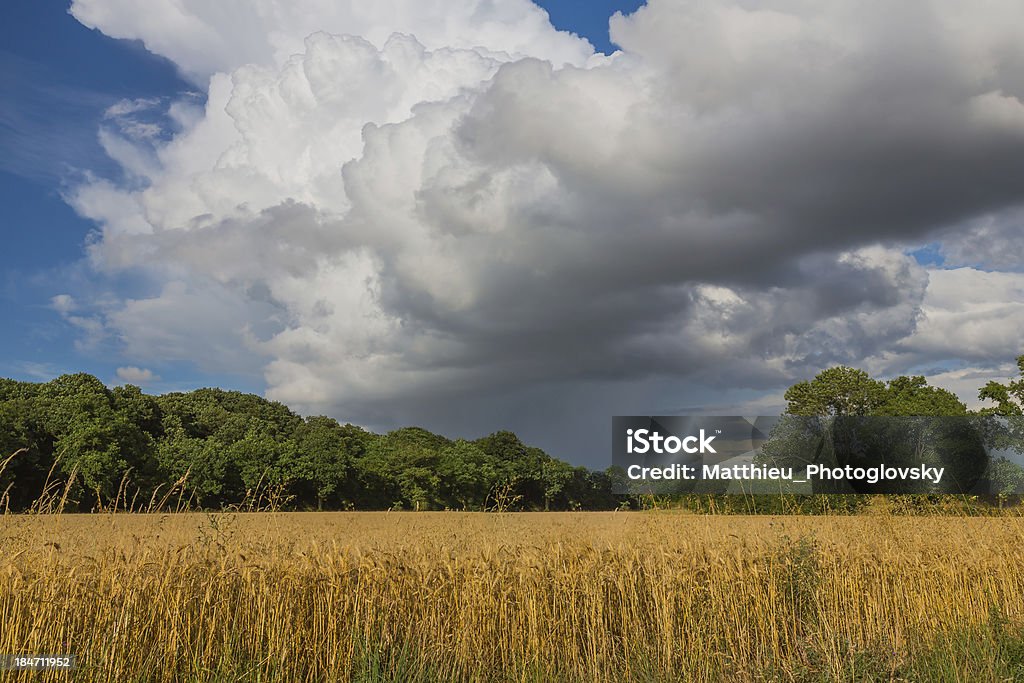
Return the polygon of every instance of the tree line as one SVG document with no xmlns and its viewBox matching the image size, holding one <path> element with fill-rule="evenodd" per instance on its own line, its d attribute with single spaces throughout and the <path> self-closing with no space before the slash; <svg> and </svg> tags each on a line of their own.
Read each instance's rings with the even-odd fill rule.
<svg viewBox="0 0 1024 683">
<path fill-rule="evenodd" d="M 96 377 L 82 373 L 62 376 L 43 384 L 0 379 L 0 464 L 7 454 L 18 452 L 0 471 L 0 509 L 27 510 L 53 480 L 67 483 L 66 509 L 84 511 L 120 507 L 135 509 L 171 495 L 195 508 L 236 508 L 260 497 L 287 509 L 374 510 L 393 509 L 611 510 L 617 506 L 609 474 L 572 466 L 522 442 L 515 434 L 504 430 L 476 440 L 451 439 L 414 426 L 379 435 L 325 416 L 301 417 L 282 404 L 255 395 L 210 388 L 152 396 L 131 385 L 108 388 Z"/>
<path fill-rule="evenodd" d="M 0 510 L 27 511 L 58 481 L 62 484 L 63 509 L 85 511 L 115 507 L 138 509 L 172 496 L 194 508 L 236 508 L 264 497 L 283 509 L 364 510 L 404 509 L 425 510 L 607 510 L 645 503 L 612 493 L 614 470 L 596 471 L 572 466 L 522 442 L 514 433 L 504 430 L 476 440 L 446 438 L 415 426 L 379 434 L 323 416 L 301 417 L 284 405 L 255 395 L 212 388 L 153 396 L 132 385 L 109 388 L 93 375 L 78 372 L 42 384 L 0 378 Z M 787 414 L 802 416 L 883 415 L 908 416 L 969 415 L 967 407 L 951 392 L 929 385 L 923 376 L 899 377 L 882 383 L 859 369 L 842 366 L 826 369 L 810 380 L 796 383 L 786 391 Z M 992 404 L 978 412 L 1012 418 L 1012 444 L 1024 444 L 1024 358 L 1017 358 L 1021 377 L 1006 383 L 990 382 L 979 390 L 979 399 Z M 690 504 L 700 509 L 715 501 L 694 499 Z"/>
</svg>

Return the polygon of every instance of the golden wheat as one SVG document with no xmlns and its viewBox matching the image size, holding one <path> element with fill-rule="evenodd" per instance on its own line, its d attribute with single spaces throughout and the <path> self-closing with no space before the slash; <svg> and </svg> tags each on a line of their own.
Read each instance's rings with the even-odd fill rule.
<svg viewBox="0 0 1024 683">
<path fill-rule="evenodd" d="M 77 655 L 74 673 L 0 673 L 0 680 L 166 681 L 533 680 L 886 680 L 902 678 L 927 652 L 940 652 L 950 678 L 1000 677 L 1012 669 L 999 641 L 1024 615 L 1024 567 L 1019 560 L 1024 528 L 1017 517 L 965 518 L 873 516 L 841 517 L 710 517 L 665 512 L 632 514 L 312 513 L 0 516 L 0 654 L 65 653 Z"/>
</svg>

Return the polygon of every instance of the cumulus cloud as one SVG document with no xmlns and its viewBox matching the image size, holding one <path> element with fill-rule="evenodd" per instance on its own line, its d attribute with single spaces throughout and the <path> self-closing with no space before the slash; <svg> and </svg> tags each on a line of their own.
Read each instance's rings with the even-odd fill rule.
<svg viewBox="0 0 1024 683">
<path fill-rule="evenodd" d="M 102 313 L 104 329 L 135 359 L 194 359 L 207 368 L 230 363 L 240 371 L 262 369 L 271 398 L 370 424 L 428 423 L 471 432 L 516 425 L 543 443 L 570 411 L 641 412 L 700 402 L 701 391 L 771 391 L 832 363 L 854 363 L 894 372 L 948 355 L 979 365 L 1004 361 L 1024 313 L 1011 303 L 1018 285 L 974 269 L 949 272 L 921 267 L 903 250 L 937 236 L 1014 224 L 1024 192 L 1024 33 L 1016 0 L 985 0 L 983 8 L 942 0 L 907 3 L 783 0 L 761 3 L 652 0 L 636 13 L 611 19 L 611 36 L 623 50 L 610 57 L 594 55 L 586 43 L 550 27 L 542 10 L 527 2 L 373 3 L 263 2 L 222 5 L 181 0 L 140 9 L 122 0 L 75 0 L 73 15 L 110 35 L 140 39 L 208 88 L 205 107 L 179 106 L 177 134 L 167 141 L 131 134 L 103 143 L 129 174 L 124 185 L 98 180 L 78 186 L 69 200 L 101 228 L 88 253 L 98 274 L 136 273 L 159 285 L 156 294 L 130 294 Z"/>
<path fill-rule="evenodd" d="M 60 294 L 52 297 L 51 300 L 51 308 L 62 315 L 68 314 L 75 310 L 77 305 L 73 297 L 68 294 Z"/>
<path fill-rule="evenodd" d="M 947 264 L 954 266 L 973 266 L 978 268 L 1015 271 L 1024 271 L 1024 205 L 1006 211 L 983 214 L 950 228 L 942 234 L 941 251 Z"/>
<path fill-rule="evenodd" d="M 273 0 L 223 0 L 214 4 L 200 0 L 153 0 L 142 7 L 132 0 L 73 0 L 70 13 L 82 23 L 114 37 L 142 40 L 148 49 L 171 60 L 201 85 L 212 73 L 226 73 L 248 64 L 263 65 L 280 64 L 294 54 L 304 52 L 303 39 L 317 32 L 362 36 L 379 48 L 395 33 L 415 34 L 421 43 L 430 48 L 483 48 L 504 52 L 511 57 L 533 55 L 559 64 L 583 62 L 594 52 L 588 41 L 551 27 L 546 12 L 527 0 L 458 0 L 384 0 L 377 2 L 304 0 L 293 2 Z"/>
<path fill-rule="evenodd" d="M 130 366 L 116 368 L 116 373 L 117 379 L 125 383 L 140 385 L 144 385 L 159 380 L 160 377 L 148 369 Z"/>
<path fill-rule="evenodd" d="M 921 356 L 934 360 L 955 357 L 972 362 L 1011 359 L 1024 352 L 1024 273 L 1002 272 L 988 272 L 972 268 L 931 270 L 929 287 L 922 303 L 922 319 L 915 334 L 904 343 L 905 348 Z"/>
</svg>

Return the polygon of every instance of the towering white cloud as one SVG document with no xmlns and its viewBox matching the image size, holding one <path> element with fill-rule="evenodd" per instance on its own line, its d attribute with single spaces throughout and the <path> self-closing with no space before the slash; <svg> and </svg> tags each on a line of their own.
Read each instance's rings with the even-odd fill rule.
<svg viewBox="0 0 1024 683">
<path fill-rule="evenodd" d="M 594 51 L 587 41 L 552 28 L 544 11 L 528 0 L 375 0 L 369 3 L 356 0 L 225 0 L 147 0 L 145 4 L 132 0 L 73 0 L 70 13 L 83 24 L 117 38 L 140 39 L 151 52 L 168 58 L 201 86 L 214 73 L 228 73 L 245 65 L 281 65 L 292 55 L 304 52 L 304 39 L 316 32 L 360 36 L 380 48 L 395 33 L 413 34 L 428 48 L 483 48 L 506 53 L 509 57 L 534 56 L 560 64 L 584 62 Z"/>
<path fill-rule="evenodd" d="M 134 102 L 111 114 L 103 143 L 128 171 L 126 184 L 97 181 L 76 188 L 73 204 L 102 228 L 89 253 L 98 272 L 140 272 L 161 286 L 157 295 L 132 295 L 100 307 L 96 315 L 138 362 L 181 358 L 262 368 L 271 397 L 361 421 L 419 421 L 474 405 L 474 428 L 498 428 L 509 408 L 493 396 L 594 395 L 630 386 L 636 412 L 669 405 L 684 393 L 654 378 L 769 390 L 833 362 L 865 363 L 887 372 L 941 359 L 944 354 L 993 364 L 1016 352 L 1012 335 L 944 334 L 959 321 L 980 321 L 948 288 L 952 275 L 920 266 L 902 251 L 987 216 L 1003 225 L 1024 199 L 1024 27 L 1016 0 L 985 0 L 985 12 L 946 0 L 905 3 L 781 0 L 762 3 L 652 0 L 632 16 L 611 19 L 612 37 L 624 50 L 611 57 L 593 56 L 587 44 L 551 28 L 541 10 L 524 2 L 369 3 L 161 3 L 142 9 L 118 0 L 75 0 L 74 16 L 114 36 L 138 38 L 209 87 L 202 110 L 184 100 L 171 112 L 180 130 L 168 143 L 131 125 Z M 1020 330 L 1021 310 L 1002 308 L 1003 328 Z M 1008 301 L 1018 292 L 1008 285 L 989 292 Z M 974 270 L 960 274 L 976 287 L 984 277 Z"/>
</svg>

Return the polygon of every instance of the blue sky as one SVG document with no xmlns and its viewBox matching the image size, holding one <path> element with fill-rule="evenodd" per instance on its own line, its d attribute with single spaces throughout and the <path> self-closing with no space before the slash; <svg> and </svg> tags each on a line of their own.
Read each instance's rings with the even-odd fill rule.
<svg viewBox="0 0 1024 683">
<path fill-rule="evenodd" d="M 97 132 L 106 108 L 123 98 L 172 96 L 189 88 L 169 61 L 148 53 L 137 41 L 114 40 L 83 26 L 68 13 L 65 2 L 11 0 L 0 5 L 0 77 L 4 94 L 0 104 L 0 202 L 5 207 L 2 222 L 4 246 L 1 258 L 3 275 L 0 304 L 7 331 L 0 339 L 0 374 L 21 379 L 41 380 L 63 372 L 86 370 L 109 380 L 118 359 L 75 351 L 76 333 L 48 306 L 53 295 L 74 287 L 87 236 L 96 226 L 76 214 L 61 194 L 86 171 L 115 176 L 120 172 L 97 143 Z"/>
<path fill-rule="evenodd" d="M 89 285 L 81 264 L 87 237 L 97 226 L 80 216 L 64 201 L 63 193 L 86 172 L 118 178 L 120 168 L 107 157 L 96 138 L 106 109 L 122 99 L 151 98 L 170 99 L 196 91 L 169 60 L 149 53 L 139 40 L 117 40 L 82 25 L 67 11 L 68 3 L 60 0 L 6 0 L 0 6 L 0 203 L 5 207 L 1 225 L 4 247 L 0 256 L 0 310 L 7 332 L 0 337 L 0 375 L 37 382 L 65 372 L 87 371 L 109 382 L 118 366 L 130 365 L 110 348 L 76 350 L 77 332 L 50 307 L 51 296 Z M 556 28 L 572 31 L 588 39 L 599 51 L 614 51 L 608 37 L 608 18 L 617 11 L 630 12 L 643 3 L 632 0 L 547 0 L 538 3 L 547 10 Z M 159 370 L 164 389 L 214 384 L 251 391 L 262 391 L 263 383 L 260 377 L 199 372 L 188 363 L 167 363 Z"/>
</svg>

